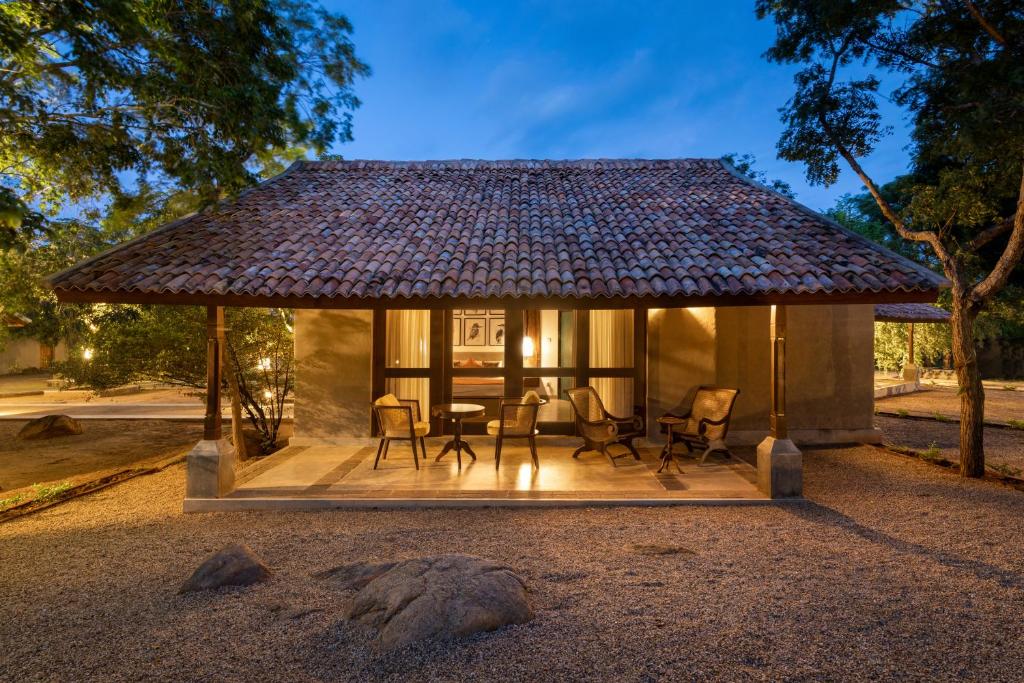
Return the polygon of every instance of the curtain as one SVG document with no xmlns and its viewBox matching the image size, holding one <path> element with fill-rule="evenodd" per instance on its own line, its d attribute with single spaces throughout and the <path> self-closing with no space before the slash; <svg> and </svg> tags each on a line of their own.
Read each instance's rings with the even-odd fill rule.
<svg viewBox="0 0 1024 683">
<path fill-rule="evenodd" d="M 633 348 L 633 322 L 634 312 L 630 309 L 618 310 L 591 310 L 590 315 L 590 339 L 589 344 L 590 366 L 594 368 L 630 368 L 634 367 Z M 597 391 L 609 412 L 622 417 L 633 415 L 633 380 L 626 378 L 605 378 L 595 377 L 590 380 L 591 385 Z"/>
<path fill-rule="evenodd" d="M 430 310 L 387 310 L 386 315 L 386 363 L 388 367 L 411 368 L 429 368 L 430 336 Z M 387 383 L 387 390 L 402 399 L 416 399 L 420 401 L 421 417 L 425 420 L 429 419 L 429 378 L 390 378 Z"/>
</svg>

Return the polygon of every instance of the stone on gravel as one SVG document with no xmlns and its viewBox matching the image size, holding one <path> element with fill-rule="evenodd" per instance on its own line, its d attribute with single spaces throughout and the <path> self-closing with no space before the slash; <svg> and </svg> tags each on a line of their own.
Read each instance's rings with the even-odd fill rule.
<svg viewBox="0 0 1024 683">
<path fill-rule="evenodd" d="M 448 554 L 379 565 L 353 565 L 345 571 L 336 571 L 335 576 L 344 575 L 342 582 L 358 588 L 349 612 L 349 618 L 377 629 L 379 646 L 385 650 L 391 650 L 426 640 L 444 640 L 497 629 L 505 625 L 526 623 L 535 616 L 527 599 L 527 590 L 524 581 L 508 568 L 492 561 L 460 554 Z"/>
<path fill-rule="evenodd" d="M 244 544 L 230 544 L 204 561 L 181 587 L 178 593 L 186 593 L 213 589 L 225 586 L 246 586 L 265 581 L 270 578 L 271 572 L 263 562 Z"/>
<path fill-rule="evenodd" d="M 18 433 L 18 438 L 26 440 L 45 439 L 73 435 L 79 435 L 84 432 L 80 422 L 66 415 L 47 415 L 30 421 L 24 425 Z"/>
</svg>

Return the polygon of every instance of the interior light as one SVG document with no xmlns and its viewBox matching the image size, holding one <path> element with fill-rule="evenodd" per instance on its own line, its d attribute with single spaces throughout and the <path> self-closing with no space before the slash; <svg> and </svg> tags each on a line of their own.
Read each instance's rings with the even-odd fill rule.
<svg viewBox="0 0 1024 683">
<path fill-rule="evenodd" d="M 533 356 L 535 351 L 534 342 L 531 336 L 524 336 L 522 340 L 522 353 L 524 357 L 529 357 Z"/>
</svg>

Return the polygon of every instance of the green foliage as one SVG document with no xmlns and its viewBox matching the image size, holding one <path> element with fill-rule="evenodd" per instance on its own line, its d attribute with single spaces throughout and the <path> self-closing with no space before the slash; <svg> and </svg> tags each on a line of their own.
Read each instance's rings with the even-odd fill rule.
<svg viewBox="0 0 1024 683">
<path fill-rule="evenodd" d="M 853 166 L 874 151 L 890 131 L 882 119 L 879 101 L 885 97 L 905 110 L 912 125 L 912 172 L 886 190 L 896 195 L 893 208 L 908 230 L 933 230 L 958 263 L 957 273 L 971 283 L 990 270 L 1006 244 L 1005 236 L 977 245 L 971 241 L 987 228 L 1007 226 L 1017 204 L 1022 171 L 1020 150 L 1024 148 L 1024 17 L 1018 0 L 990 0 L 983 4 L 962 2 L 939 3 L 928 0 L 757 0 L 757 16 L 774 18 L 777 39 L 765 56 L 776 63 L 798 64 L 794 94 L 781 111 L 785 129 L 777 145 L 781 158 L 803 163 L 810 182 L 830 184 L 838 179 L 841 158 Z M 882 82 L 895 85 L 891 93 L 882 93 Z"/>
<path fill-rule="evenodd" d="M 1024 419 L 1011 419 L 1007 421 L 1008 426 L 1013 429 L 1024 430 Z"/>
<path fill-rule="evenodd" d="M 254 164 L 272 150 L 301 145 L 323 152 L 335 142 L 351 139 L 351 110 L 360 104 L 352 91 L 353 81 L 369 71 L 355 54 L 349 21 L 307 0 L 190 0 L 174 3 L 152 0 L 10 0 L 0 5 L 0 182 L 0 248 L 46 233 L 30 206 L 51 217 L 67 202 L 124 194 L 125 186 L 157 179 L 195 193 L 202 205 L 254 183 Z"/>
<path fill-rule="evenodd" d="M 34 484 L 32 486 L 34 495 L 33 500 L 40 503 L 49 502 L 60 497 L 62 494 L 71 489 L 71 482 L 65 481 L 60 483 L 48 485 Z"/>
<path fill-rule="evenodd" d="M 928 448 L 919 453 L 920 457 L 926 461 L 930 462 L 934 462 L 942 460 L 941 454 L 941 450 L 934 441 L 929 444 Z"/>
<path fill-rule="evenodd" d="M 1005 477 L 1017 479 L 1021 478 L 1022 472 L 1021 468 L 1014 467 L 1005 463 L 997 463 L 995 464 L 990 464 L 988 467 L 997 473 Z"/>
<path fill-rule="evenodd" d="M 906 323 L 896 323 L 876 322 L 874 326 L 874 344 L 875 366 L 881 370 L 898 370 L 907 363 L 908 327 Z M 915 356 L 914 363 L 921 367 L 941 367 L 946 354 L 951 353 L 951 338 L 949 326 L 943 323 L 915 323 Z"/>
<path fill-rule="evenodd" d="M 82 330 L 66 362 L 58 364 L 58 371 L 77 384 L 99 390 L 139 381 L 153 381 L 188 387 L 205 388 L 207 367 L 206 348 L 206 309 L 193 306 L 97 305 L 85 311 Z M 279 309 L 233 308 L 226 311 L 228 349 L 241 391 L 241 401 L 248 418 L 263 438 L 263 448 L 268 451 L 275 445 L 286 401 L 294 387 L 293 333 L 290 313 Z"/>
<path fill-rule="evenodd" d="M 722 160 L 733 166 L 735 170 L 758 183 L 767 187 L 791 199 L 796 198 L 790 184 L 780 179 L 773 179 L 769 180 L 766 173 L 755 168 L 756 158 L 753 154 L 744 154 L 739 156 L 735 153 L 729 153 L 722 156 Z"/>
</svg>

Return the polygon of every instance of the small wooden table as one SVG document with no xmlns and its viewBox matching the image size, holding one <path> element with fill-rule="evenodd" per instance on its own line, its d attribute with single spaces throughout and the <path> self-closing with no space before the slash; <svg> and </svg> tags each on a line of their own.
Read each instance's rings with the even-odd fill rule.
<svg viewBox="0 0 1024 683">
<path fill-rule="evenodd" d="M 458 467 L 461 468 L 461 452 L 463 448 L 475 462 L 476 456 L 469 444 L 462 439 L 462 419 L 477 417 L 485 414 L 485 406 L 469 403 L 452 403 L 433 406 L 431 411 L 434 416 L 454 421 L 454 434 L 453 439 L 446 443 L 434 462 L 440 461 L 450 450 L 454 449 L 457 457 Z"/>
<path fill-rule="evenodd" d="M 681 468 L 674 458 L 672 450 L 673 446 L 674 428 L 676 426 L 684 425 L 687 421 L 685 418 L 681 418 L 667 415 L 657 418 L 657 423 L 667 426 L 667 442 L 661 453 L 662 464 L 656 472 L 660 473 L 667 468 L 670 462 L 674 463 L 680 473 L 684 473 Z"/>
</svg>

